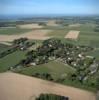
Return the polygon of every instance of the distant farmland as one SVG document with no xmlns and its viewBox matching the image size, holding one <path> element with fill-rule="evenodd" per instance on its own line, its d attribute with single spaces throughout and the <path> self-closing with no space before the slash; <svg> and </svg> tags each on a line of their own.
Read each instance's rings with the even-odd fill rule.
<svg viewBox="0 0 99 100">
<path fill-rule="evenodd" d="M 49 38 L 49 37 L 45 35 L 49 33 L 47 32 L 50 32 L 50 30 L 33 30 L 33 31 L 22 33 L 24 34 L 17 35 L 19 34 L 13 35 L 0 35 L 0 41 L 14 41 L 12 40 L 20 38 L 25 37 L 31 39 L 44 40 Z"/>
<path fill-rule="evenodd" d="M 22 33 L 31 31 L 31 29 L 22 29 L 18 28 L 14 27 L 16 28 L 0 28 L 0 35 L 13 35 L 18 34 L 16 35 L 22 34 Z"/>
<path fill-rule="evenodd" d="M 19 27 L 21 29 L 38 29 L 36 28 L 40 29 L 38 28 L 43 28 L 43 26 L 36 24 L 26 24 L 22 25 L 17 25 L 17 27 Z"/>
</svg>

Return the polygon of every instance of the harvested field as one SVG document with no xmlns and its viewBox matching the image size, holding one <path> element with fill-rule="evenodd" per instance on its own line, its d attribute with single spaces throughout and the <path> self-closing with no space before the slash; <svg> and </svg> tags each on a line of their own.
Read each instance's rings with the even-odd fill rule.
<svg viewBox="0 0 99 100">
<path fill-rule="evenodd" d="M 80 24 L 70 24 L 69 27 L 80 27 L 82 25 Z"/>
<path fill-rule="evenodd" d="M 25 37 L 29 39 L 33 39 L 44 40 L 49 38 L 50 37 L 46 36 L 51 30 L 35 30 L 28 32 L 18 35 L 0 35 L 0 42 L 5 41 L 14 41 L 12 40 L 20 38 Z"/>
<path fill-rule="evenodd" d="M 71 100 L 95 100 L 95 94 L 90 92 L 86 91 L 71 87 L 62 85 L 55 83 L 39 79 L 26 76 L 13 73 L 9 72 L 5 73 L 1 73 L 0 76 L 0 100 L 35 100 L 35 97 L 39 96 L 42 93 L 50 93 L 64 96 L 68 96 L 70 99 Z"/>
<path fill-rule="evenodd" d="M 65 37 L 65 38 L 70 39 L 74 39 L 74 40 L 78 38 L 80 31 L 76 31 L 72 30 L 73 31 L 69 31 Z"/>
<path fill-rule="evenodd" d="M 55 20 L 51 20 L 47 22 L 47 25 L 50 26 L 58 26 L 58 23 L 57 25 Z"/>
<path fill-rule="evenodd" d="M 37 28 L 41 28 L 44 27 L 37 24 L 25 24 L 23 25 L 18 25 L 16 26 L 22 29 L 33 29 Z"/>
</svg>

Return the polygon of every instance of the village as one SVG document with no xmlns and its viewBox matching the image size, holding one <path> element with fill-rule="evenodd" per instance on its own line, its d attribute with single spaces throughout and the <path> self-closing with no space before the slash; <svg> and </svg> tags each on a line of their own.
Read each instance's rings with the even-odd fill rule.
<svg viewBox="0 0 99 100">
<path fill-rule="evenodd" d="M 49 40 L 45 40 L 42 44 L 43 45 L 39 47 L 35 50 L 33 50 L 27 53 L 27 57 L 24 61 L 23 59 L 21 63 L 23 66 L 27 66 L 31 65 L 35 67 L 35 65 L 39 65 L 45 63 L 46 63 L 52 60 L 57 60 L 64 63 L 65 64 L 67 64 L 75 68 L 77 71 L 76 75 L 73 75 L 73 79 L 75 76 L 75 80 L 77 78 L 79 81 L 84 82 L 82 81 L 87 80 L 88 76 L 95 74 L 98 70 L 99 69 L 99 65 L 98 61 L 96 61 L 94 57 L 86 55 L 86 52 L 93 50 L 94 48 L 89 47 L 85 46 L 78 46 L 68 43 L 65 44 L 60 41 L 62 40 L 54 39 L 47 39 Z"/>
<path fill-rule="evenodd" d="M 34 46 L 32 49 L 34 50 L 28 50 L 27 54 L 26 55 L 26 59 L 21 60 L 17 65 L 13 66 L 10 67 L 9 70 L 14 71 L 21 68 L 33 66 L 44 64 L 54 60 L 60 62 L 64 63 L 64 64 L 72 66 L 76 71 L 76 72 L 71 74 L 70 77 L 71 81 L 76 80 L 82 83 L 88 80 L 88 78 L 96 73 L 99 69 L 99 64 L 97 60 L 92 56 L 86 55 L 86 52 L 92 51 L 94 48 L 86 46 L 74 45 L 70 43 L 62 43 L 62 41 L 58 39 L 52 38 L 53 39 L 44 40 L 41 45 L 34 49 Z M 12 42 L 12 45 L 10 49 L 1 53 L 0 55 L 0 59 L 1 58 L 7 55 L 16 51 L 17 50 L 23 51 L 23 52 L 31 47 L 31 46 L 36 45 L 36 42 L 28 42 L 30 41 L 26 38 L 19 38 L 21 39 L 17 39 Z M 53 80 L 52 76 L 48 73 L 41 74 L 37 73 L 34 75 L 33 76 L 45 79 L 52 80 Z"/>
</svg>

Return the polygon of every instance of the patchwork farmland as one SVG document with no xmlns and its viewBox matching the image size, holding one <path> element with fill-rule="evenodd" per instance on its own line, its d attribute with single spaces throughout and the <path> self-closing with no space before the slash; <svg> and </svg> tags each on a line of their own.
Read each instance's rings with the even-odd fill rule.
<svg viewBox="0 0 99 100">
<path fill-rule="evenodd" d="M 0 40 L 1 42 L 6 41 L 14 41 L 12 40 L 24 37 L 31 39 L 44 40 L 49 38 L 49 37 L 45 35 L 49 33 L 47 32 L 50 32 L 50 30 L 35 30 L 33 31 L 28 32 L 18 35 L 0 35 Z"/>
<path fill-rule="evenodd" d="M 6 28 L 5 26 L 1 27 L 0 28 L 0 72 L 3 74 L 0 74 L 1 79 L 0 80 L 0 100 L 11 100 L 10 96 L 13 97 L 18 98 L 18 100 L 25 100 L 30 98 L 31 100 L 35 100 L 34 97 L 38 96 L 42 93 L 50 93 L 69 97 L 70 100 L 95 100 L 95 95 L 97 91 L 98 87 L 99 61 L 99 26 L 96 21 L 96 18 L 93 17 L 91 20 L 87 18 L 83 18 L 83 17 L 75 22 L 76 17 L 70 18 L 70 20 L 67 16 L 66 18 L 39 19 L 39 21 L 35 19 L 29 21 L 20 22 L 22 21 L 16 22 L 8 22 Z M 21 87 L 25 87 L 24 90 L 20 90 Z M 20 91 L 17 93 L 14 91 L 16 90 Z M 12 96 L 12 91 L 14 94 L 14 96 Z M 22 75 L 18 75 L 19 72 Z M 23 81 L 20 83 L 21 79 Z M 7 82 L 11 83 L 13 84 L 7 84 L 9 83 Z M 19 84 L 17 84 L 13 83 L 15 82 Z M 10 89 L 8 88 L 12 88 L 10 92 Z M 41 78 L 42 79 L 37 79 L 37 78 Z M 5 72 L 7 73 L 2 73 Z M 26 75 L 28 76 L 23 76 Z M 12 80 L 9 79 L 11 78 Z M 31 86 L 32 88 L 29 87 Z M 35 90 L 36 92 L 33 91 Z"/>
</svg>

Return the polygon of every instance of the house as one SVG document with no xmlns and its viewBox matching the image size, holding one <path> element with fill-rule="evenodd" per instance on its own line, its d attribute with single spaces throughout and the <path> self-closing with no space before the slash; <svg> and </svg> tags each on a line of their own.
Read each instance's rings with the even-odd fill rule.
<svg viewBox="0 0 99 100">
<path fill-rule="evenodd" d="M 96 63 L 94 63 L 90 65 L 89 70 L 92 72 L 89 74 L 93 74 L 96 73 L 99 65 Z"/>
<path fill-rule="evenodd" d="M 36 64 L 37 63 L 33 62 L 29 64 L 35 66 Z"/>
</svg>

